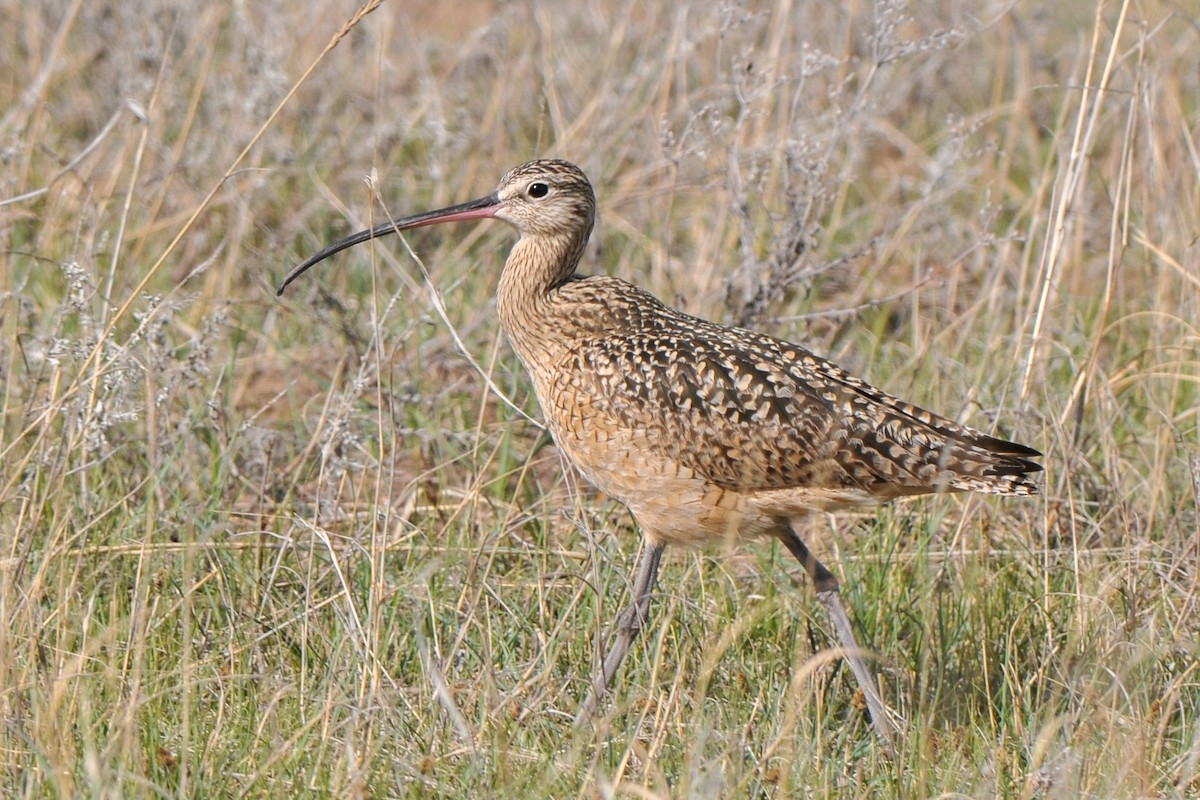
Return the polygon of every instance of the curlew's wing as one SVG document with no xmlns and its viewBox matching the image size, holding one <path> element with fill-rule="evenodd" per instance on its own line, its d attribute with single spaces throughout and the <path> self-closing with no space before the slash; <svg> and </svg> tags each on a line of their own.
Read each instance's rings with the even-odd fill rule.
<svg viewBox="0 0 1200 800">
<path fill-rule="evenodd" d="M 1042 468 L 1031 460 L 1041 453 L 985 434 L 896 399 L 796 345 L 752 331 L 721 326 L 674 311 L 660 303 L 647 304 L 648 294 L 636 303 L 641 319 L 624 334 L 608 329 L 604 335 L 579 343 L 571 357 L 579 362 L 570 372 L 583 382 L 573 389 L 587 396 L 592 406 L 626 428 L 646 430 L 647 440 L 665 456 L 721 488 L 744 491 L 798 487 L 861 490 L 881 498 L 940 491 L 974 491 L 1003 494 L 1034 494 L 1037 487 L 1025 476 Z"/>
</svg>

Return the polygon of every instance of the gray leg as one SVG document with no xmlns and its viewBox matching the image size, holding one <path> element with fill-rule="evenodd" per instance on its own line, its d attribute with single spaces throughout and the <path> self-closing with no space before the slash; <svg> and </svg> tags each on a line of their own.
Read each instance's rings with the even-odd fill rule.
<svg viewBox="0 0 1200 800">
<path fill-rule="evenodd" d="M 576 717 L 575 724 L 579 725 L 592 718 L 600 701 L 607 690 L 634 640 L 648 619 L 651 595 L 663 551 L 663 544 L 647 542 L 642 557 L 632 588 L 632 603 L 619 615 L 615 635 L 601 666 L 593 677 L 591 688 Z"/>
<path fill-rule="evenodd" d="M 812 555 L 804 543 L 789 525 L 785 533 L 778 535 L 781 540 L 804 567 L 813 581 L 817 597 L 826 608 L 843 648 L 845 657 L 863 693 L 873 726 L 885 746 L 891 751 L 891 734 L 894 729 L 888 716 L 874 679 L 861 656 L 862 651 L 855 638 L 850 620 L 841 601 L 838 582 L 834 575 L 818 560 Z"/>
</svg>

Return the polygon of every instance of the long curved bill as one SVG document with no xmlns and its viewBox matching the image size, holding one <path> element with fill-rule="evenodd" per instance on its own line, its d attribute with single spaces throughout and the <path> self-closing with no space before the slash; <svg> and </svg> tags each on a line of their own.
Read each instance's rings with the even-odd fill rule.
<svg viewBox="0 0 1200 800">
<path fill-rule="evenodd" d="M 282 295 L 287 286 L 314 265 L 333 255 L 357 244 L 393 233 L 405 230 L 442 223 L 494 217 L 501 204 L 497 193 L 464 203 L 379 224 L 373 228 L 356 233 L 322 249 L 291 270 L 277 289 L 277 296 Z"/>
</svg>

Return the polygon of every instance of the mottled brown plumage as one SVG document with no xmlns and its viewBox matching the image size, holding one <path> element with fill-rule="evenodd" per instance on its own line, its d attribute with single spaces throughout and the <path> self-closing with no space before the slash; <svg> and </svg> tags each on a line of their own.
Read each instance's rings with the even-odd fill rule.
<svg viewBox="0 0 1200 800">
<path fill-rule="evenodd" d="M 358 242 L 398 230 L 452 220 L 497 217 L 514 225 L 521 232 L 500 276 L 497 299 L 501 324 L 528 372 L 556 443 L 587 479 L 628 506 L 648 539 L 631 606 L 623 615 L 617 638 L 584 705 L 586 716 L 607 685 L 648 613 L 649 596 L 664 543 L 699 543 L 733 537 L 770 535 L 780 539 L 810 572 L 842 638 L 880 734 L 888 739 L 886 716 L 872 677 L 854 653 L 857 645 L 837 595 L 837 581 L 808 551 L 791 523 L 803 514 L 933 492 L 969 491 L 1025 496 L 1038 492 L 1026 474 L 1040 470 L 1035 450 L 987 435 L 894 398 L 797 345 L 750 330 L 719 325 L 674 310 L 638 288 L 611 277 L 575 273 L 594 223 L 595 199 L 587 177 L 568 161 L 538 160 L 517 167 L 503 177 L 496 192 L 480 200 L 382 225 L 326 248 L 292 271 L 279 290 L 319 260 Z"/>
</svg>

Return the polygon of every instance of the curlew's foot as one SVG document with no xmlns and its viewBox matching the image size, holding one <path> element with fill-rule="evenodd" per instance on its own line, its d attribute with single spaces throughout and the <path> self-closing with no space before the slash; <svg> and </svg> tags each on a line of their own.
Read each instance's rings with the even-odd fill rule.
<svg viewBox="0 0 1200 800">
<path fill-rule="evenodd" d="M 576 726 L 591 721 L 601 700 L 610 685 L 633 642 L 648 620 L 651 595 L 664 545 L 656 543 L 647 543 L 632 589 L 633 602 L 619 614 L 612 642 L 593 676 L 591 687 L 575 718 Z"/>
<path fill-rule="evenodd" d="M 840 597 L 840 592 L 836 587 L 830 590 L 820 591 L 816 593 L 818 599 L 825 607 L 841 642 L 843 653 L 863 693 L 872 726 L 889 754 L 893 754 L 893 746 L 892 735 L 896 730 L 882 699 L 873 675 L 862 658 L 863 651 L 856 641 L 850 621 Z"/>
<path fill-rule="evenodd" d="M 843 653 L 863 693 L 871 723 L 887 752 L 893 755 L 892 734 L 897 731 L 882 699 L 875 680 L 862 657 L 864 651 L 857 643 L 850 620 L 841 599 L 838 583 L 835 576 L 814 556 L 792 528 L 788 527 L 779 537 L 798 561 L 803 565 L 813 581 L 818 599 L 825 607 L 842 646 Z"/>
</svg>

